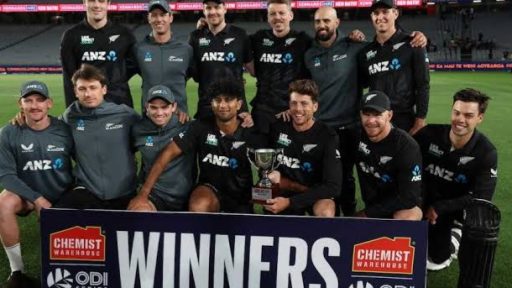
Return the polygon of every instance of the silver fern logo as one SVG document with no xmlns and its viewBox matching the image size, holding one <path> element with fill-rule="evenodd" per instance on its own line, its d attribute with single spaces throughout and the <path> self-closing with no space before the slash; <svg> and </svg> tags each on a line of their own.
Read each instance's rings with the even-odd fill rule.
<svg viewBox="0 0 512 288">
<path fill-rule="evenodd" d="M 47 277 L 47 286 L 51 288 L 72 288 L 73 279 L 71 274 L 68 270 L 60 268 L 56 268 L 54 271 L 49 273 Z"/>
</svg>

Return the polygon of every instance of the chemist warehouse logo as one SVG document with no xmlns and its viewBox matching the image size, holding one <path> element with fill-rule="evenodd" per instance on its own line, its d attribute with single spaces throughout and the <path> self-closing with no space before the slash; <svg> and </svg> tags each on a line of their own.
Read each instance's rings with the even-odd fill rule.
<svg viewBox="0 0 512 288">
<path fill-rule="evenodd" d="M 413 274 L 414 258 L 415 247 L 411 246 L 411 237 L 397 237 L 393 239 L 386 237 L 382 237 L 376 239 L 354 245 L 352 264 L 352 271 L 355 272 L 378 273 L 395 274 L 404 274 L 409 275 Z"/>
<path fill-rule="evenodd" d="M 101 262 L 105 261 L 105 237 L 101 231 L 101 227 L 93 226 L 88 226 L 85 228 L 77 226 L 50 234 L 50 260 L 68 260 Z"/>
</svg>

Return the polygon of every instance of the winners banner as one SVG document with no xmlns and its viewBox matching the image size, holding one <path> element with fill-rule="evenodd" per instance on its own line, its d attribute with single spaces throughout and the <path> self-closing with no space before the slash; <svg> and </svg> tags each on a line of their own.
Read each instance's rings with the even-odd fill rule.
<svg viewBox="0 0 512 288">
<path fill-rule="evenodd" d="M 421 288 L 425 287 L 426 269 L 427 225 L 425 221 L 419 222 L 369 219 L 296 217 L 256 215 L 209 214 L 187 213 L 144 213 L 117 211 L 89 211 L 48 209 L 41 212 L 41 227 L 42 287 L 59 288 L 114 288 L 149 287 L 182 288 L 194 287 L 281 288 Z"/>
</svg>

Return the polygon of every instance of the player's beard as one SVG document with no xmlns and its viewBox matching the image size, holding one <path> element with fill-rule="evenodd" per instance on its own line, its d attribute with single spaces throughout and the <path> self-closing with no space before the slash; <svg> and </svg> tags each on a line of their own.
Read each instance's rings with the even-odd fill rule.
<svg viewBox="0 0 512 288">
<path fill-rule="evenodd" d="M 334 35 L 335 31 L 336 30 L 331 30 L 323 29 L 318 31 L 317 31 L 315 35 L 315 39 L 319 41 L 326 41 L 330 39 Z M 320 34 L 320 32 L 324 32 L 323 31 L 327 32 L 324 34 Z"/>
</svg>

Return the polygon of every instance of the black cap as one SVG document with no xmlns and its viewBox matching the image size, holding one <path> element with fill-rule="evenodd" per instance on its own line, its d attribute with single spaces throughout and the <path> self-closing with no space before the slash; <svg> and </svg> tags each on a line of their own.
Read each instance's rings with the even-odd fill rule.
<svg viewBox="0 0 512 288">
<path fill-rule="evenodd" d="M 224 4 L 224 1 L 222 0 L 203 0 L 203 4 L 207 4 L 209 2 L 213 2 L 219 4 Z"/>
<path fill-rule="evenodd" d="M 375 91 L 370 91 L 361 98 L 361 104 L 360 106 L 362 111 L 365 110 L 374 110 L 379 112 L 382 113 L 382 112 L 391 110 L 390 105 L 390 101 L 387 95 L 383 92 L 374 90 Z"/>
<path fill-rule="evenodd" d="M 150 0 L 148 4 L 148 12 L 152 11 L 155 8 L 159 8 L 165 11 L 166 12 L 171 12 L 171 10 L 167 0 Z"/>
<path fill-rule="evenodd" d="M 396 8 L 396 5 L 394 0 L 373 0 L 373 2 L 371 8 L 370 7 L 371 11 L 372 11 L 378 8 L 385 8 L 389 9 L 390 8 Z"/>
<path fill-rule="evenodd" d="M 38 81 L 30 81 L 26 82 L 21 86 L 20 97 L 25 97 L 29 95 L 34 93 L 39 94 L 45 98 L 49 98 L 49 91 L 47 86 L 45 83 Z"/>
<path fill-rule="evenodd" d="M 175 102 L 175 98 L 171 90 L 167 87 L 163 85 L 156 85 L 151 88 L 148 92 L 147 97 L 147 101 L 145 102 L 149 102 L 157 98 L 159 98 L 169 103 L 173 103 Z"/>
</svg>

